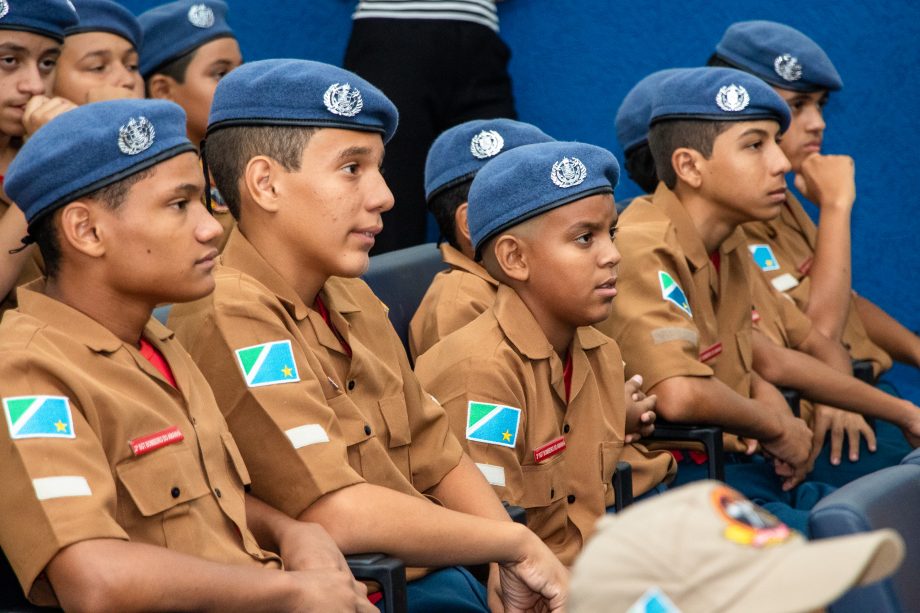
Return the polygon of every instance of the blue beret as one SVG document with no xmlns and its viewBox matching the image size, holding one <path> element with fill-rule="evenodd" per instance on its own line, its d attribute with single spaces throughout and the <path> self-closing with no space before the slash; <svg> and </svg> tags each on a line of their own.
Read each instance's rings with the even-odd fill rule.
<svg viewBox="0 0 920 613">
<path fill-rule="evenodd" d="M 171 102 L 160 100 L 114 100 L 84 105 L 60 115 L 39 129 L 22 147 L 8 168 L 4 183 L 6 193 L 23 211 L 29 224 L 42 215 L 184 152 L 197 151 L 186 136 L 186 117 L 181 107 Z"/>
<path fill-rule="evenodd" d="M 145 79 L 153 74 L 155 70 L 172 61 L 215 39 L 235 36 L 226 21 L 227 5 L 223 0 L 177 0 L 160 6 L 142 13 L 138 18 L 143 32 L 143 42 L 140 51 L 140 72 Z"/>
<path fill-rule="evenodd" d="M 759 119 L 770 119 L 778 121 L 783 132 L 788 128 L 791 119 L 788 105 L 773 89 L 762 80 L 750 74 L 731 68 L 704 67 L 680 69 L 662 81 L 653 96 L 650 126 L 662 120 L 675 119 L 701 119 L 721 121 L 747 121 Z"/>
<path fill-rule="evenodd" d="M 624 98 L 617 112 L 615 119 L 615 125 L 618 141 L 625 153 L 647 141 L 649 122 L 651 111 L 653 93 L 664 79 L 675 73 L 677 69 L 667 69 L 650 74 L 637 83 Z"/>
<path fill-rule="evenodd" d="M 498 154 L 523 145 L 550 141 L 554 140 L 536 127 L 530 124 L 508 119 L 490 119 L 469 121 L 451 128 L 439 135 L 430 148 L 426 159 L 425 174 L 426 199 L 430 202 L 433 196 L 463 181 L 470 179 L 491 159 Z"/>
<path fill-rule="evenodd" d="M 210 111 L 208 134 L 225 127 L 264 125 L 330 127 L 383 133 L 385 143 L 393 136 L 399 120 L 396 106 L 378 89 L 357 75 L 341 68 L 314 61 L 290 59 L 272 59 L 247 63 L 227 75 L 218 83 Z"/>
<path fill-rule="evenodd" d="M 478 252 L 486 241 L 501 232 L 552 209 L 595 194 L 612 193 L 619 179 L 619 166 L 614 155 L 605 149 L 584 143 L 554 141 L 521 146 L 494 158 L 477 173 L 470 188 L 469 199 L 468 222 L 473 246 Z"/>
<path fill-rule="evenodd" d="M 0 0 L 0 29 L 16 30 L 30 32 L 51 38 L 59 42 L 63 42 L 65 29 L 77 23 L 77 15 L 73 6 L 68 0 Z"/>
<path fill-rule="evenodd" d="M 747 71 L 780 88 L 796 91 L 809 92 L 820 90 L 836 91 L 843 87 L 842 79 L 826 54 L 812 39 L 795 29 L 785 25 L 768 21 L 747 21 L 733 24 L 726 31 L 716 48 L 716 55 L 737 68 Z"/>
<path fill-rule="evenodd" d="M 136 17 L 128 10 L 113 0 L 71 0 L 76 8 L 80 22 L 65 29 L 65 36 L 89 32 L 105 32 L 117 35 L 129 41 L 137 51 L 140 47 L 142 37 L 141 26 Z"/>
</svg>

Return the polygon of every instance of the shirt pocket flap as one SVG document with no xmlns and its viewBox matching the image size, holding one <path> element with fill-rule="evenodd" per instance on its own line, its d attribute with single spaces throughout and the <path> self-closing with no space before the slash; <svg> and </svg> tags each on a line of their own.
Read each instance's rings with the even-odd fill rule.
<svg viewBox="0 0 920 613">
<path fill-rule="evenodd" d="M 354 446 L 371 438 L 373 434 L 366 419 L 362 416 L 349 397 L 345 393 L 329 400 L 329 405 L 335 414 L 337 425 L 345 442 L 348 447 Z"/>
<path fill-rule="evenodd" d="M 600 459 L 601 473 L 600 477 L 605 486 L 610 484 L 612 480 L 612 476 L 616 469 L 617 464 L 623 455 L 624 441 L 620 440 L 616 441 L 606 441 L 600 443 Z"/>
<path fill-rule="evenodd" d="M 546 507 L 566 495 L 564 467 L 564 461 L 560 455 L 544 464 L 527 465 L 521 466 L 523 491 L 522 491 L 519 504 L 525 508 Z"/>
<path fill-rule="evenodd" d="M 389 432 L 389 437 L 388 444 L 389 448 L 401 447 L 411 443 L 411 431 L 409 425 L 407 410 L 403 397 L 399 396 L 394 396 L 379 400 L 378 405 Z"/>
<path fill-rule="evenodd" d="M 185 446 L 174 446 L 145 455 L 127 460 L 115 466 L 118 478 L 130 495 L 141 514 L 147 517 L 161 513 L 175 506 L 209 494 L 209 489 L 200 465 L 190 448 Z"/>
<path fill-rule="evenodd" d="M 750 332 L 739 332 L 735 335 L 739 353 L 746 372 L 751 372 L 753 364 L 753 358 Z"/>
<path fill-rule="evenodd" d="M 243 484 L 248 485 L 252 482 L 244 461 L 236 443 L 230 432 L 225 432 L 220 435 L 233 468 Z"/>
</svg>

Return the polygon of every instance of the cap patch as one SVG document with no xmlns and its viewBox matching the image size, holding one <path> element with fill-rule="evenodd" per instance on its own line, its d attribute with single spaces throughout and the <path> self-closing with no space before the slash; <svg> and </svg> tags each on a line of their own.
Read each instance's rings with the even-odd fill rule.
<svg viewBox="0 0 920 613">
<path fill-rule="evenodd" d="M 780 266 L 770 245 L 766 244 L 756 244 L 752 245 L 747 245 L 755 262 L 761 270 L 767 272 L 779 270 Z"/>
<path fill-rule="evenodd" d="M 328 88 L 324 94 L 323 99 L 325 105 L 328 111 L 334 114 L 346 117 L 353 117 L 362 111 L 364 103 L 362 96 L 359 90 L 346 83 L 344 84 L 335 83 Z"/>
<path fill-rule="evenodd" d="M 790 82 L 801 80 L 803 73 L 803 69 L 797 58 L 789 54 L 783 54 L 776 57 L 774 61 L 774 71 L 783 79 Z"/>
<path fill-rule="evenodd" d="M 738 112 L 744 110 L 750 104 L 750 98 L 746 89 L 742 86 L 733 84 L 721 87 L 716 97 L 716 102 L 720 109 L 727 112 Z"/>
<path fill-rule="evenodd" d="M 5 0 L 0 0 L 0 19 L 4 18 L 8 13 L 10 8 L 9 3 Z"/>
<path fill-rule="evenodd" d="M 478 159 L 486 159 L 497 155 L 504 148 L 504 139 L 496 130 L 483 130 L 471 139 L 470 149 L 472 155 Z"/>
<path fill-rule="evenodd" d="M 658 272 L 660 286 L 664 300 L 672 303 L 692 318 L 692 313 L 689 303 L 683 290 L 670 274 L 664 271 Z"/>
<path fill-rule="evenodd" d="M 212 28 L 215 22 L 215 16 L 213 10 L 204 3 L 193 5 L 188 12 L 188 21 L 194 26 L 203 29 Z"/>
<path fill-rule="evenodd" d="M 755 548 L 761 548 L 784 543 L 792 537 L 793 531 L 771 514 L 756 505 L 732 489 L 725 487 L 715 487 L 711 494 L 711 502 L 726 525 L 723 535 L 730 541 Z"/>
<path fill-rule="evenodd" d="M 118 146 L 121 152 L 127 155 L 136 155 L 150 148 L 154 144 L 156 133 L 153 124 L 143 116 L 130 119 L 128 123 L 119 128 Z"/>
<path fill-rule="evenodd" d="M 569 188 L 581 184 L 587 178 L 587 169 L 583 163 L 577 158 L 572 158 L 564 157 L 563 159 L 554 163 L 552 167 L 551 178 L 554 184 L 561 188 Z"/>
</svg>

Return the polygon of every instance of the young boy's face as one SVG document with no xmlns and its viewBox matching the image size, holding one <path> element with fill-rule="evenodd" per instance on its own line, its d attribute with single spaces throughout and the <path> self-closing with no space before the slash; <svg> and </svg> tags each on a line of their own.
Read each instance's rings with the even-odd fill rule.
<svg viewBox="0 0 920 613">
<path fill-rule="evenodd" d="M 24 135 L 23 117 L 25 106 L 32 97 L 50 92 L 56 64 L 60 53 L 60 44 L 53 40 L 37 34 L 8 30 L 0 30 L 0 133 L 9 137 L 18 137 Z"/>
<path fill-rule="evenodd" d="M 534 296 L 541 296 L 541 307 L 547 316 L 542 321 L 554 321 L 568 329 L 597 323 L 609 317 L 616 292 L 616 267 L 621 258 L 613 240 L 617 215 L 612 194 L 598 194 L 581 199 L 547 212 L 539 217 L 526 238 L 530 274 L 528 285 Z"/>
<path fill-rule="evenodd" d="M 723 216 L 719 221 L 736 225 L 747 221 L 772 219 L 778 215 L 786 198 L 785 173 L 790 171 L 790 163 L 777 142 L 779 135 L 779 123 L 769 120 L 735 122 L 715 139 L 711 158 L 702 160 L 700 168 L 701 180 L 700 194 L 707 200 L 716 204 Z"/>
<path fill-rule="evenodd" d="M 101 99 L 124 98 L 144 98 L 143 81 L 138 70 L 138 53 L 128 40 L 109 32 L 87 32 L 68 36 L 65 40 L 55 78 L 54 93 L 80 105 Z"/>
<path fill-rule="evenodd" d="M 791 110 L 792 120 L 789 128 L 782 137 L 781 147 L 791 163 L 793 172 L 798 172 L 804 159 L 816 153 L 820 153 L 824 132 L 826 125 L 823 118 L 823 111 L 828 99 L 828 92 L 824 90 L 808 93 L 796 92 L 776 87 L 772 88 L 786 101 Z"/>
<path fill-rule="evenodd" d="M 232 38 L 222 38 L 208 42 L 198 48 L 186 71 L 184 84 L 173 83 L 171 100 L 182 106 L 187 115 L 188 134 L 192 142 L 197 146 L 204 137 L 207 129 L 209 112 L 218 82 L 227 74 L 242 64 L 242 57 L 237 41 Z"/>
<path fill-rule="evenodd" d="M 300 171 L 280 174 L 279 185 L 283 202 L 275 221 L 280 248 L 287 250 L 300 264 L 323 278 L 330 276 L 357 277 L 364 273 L 368 267 L 369 252 L 383 226 L 382 213 L 392 208 L 394 199 L 382 176 L 381 170 L 384 154 L 384 147 L 381 134 L 334 128 L 325 128 L 315 131 L 304 150 Z"/>
<path fill-rule="evenodd" d="M 217 240 L 222 232 L 221 226 L 202 205 L 203 181 L 197 154 L 185 153 L 156 165 L 152 174 L 133 185 L 121 206 L 114 210 L 103 209 L 99 222 L 105 239 L 105 256 L 109 266 L 108 280 L 120 293 L 152 304 L 195 300 L 210 293 L 215 286 L 211 271 L 215 264 Z"/>
</svg>

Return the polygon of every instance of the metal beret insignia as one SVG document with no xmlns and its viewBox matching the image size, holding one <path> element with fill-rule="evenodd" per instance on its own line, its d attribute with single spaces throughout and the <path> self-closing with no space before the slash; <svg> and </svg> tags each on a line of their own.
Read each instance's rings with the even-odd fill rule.
<svg viewBox="0 0 920 613">
<path fill-rule="evenodd" d="M 721 87 L 715 99 L 717 104 L 721 110 L 728 112 L 738 112 L 744 110 L 750 104 L 750 98 L 746 89 L 742 86 L 733 84 Z"/>
<path fill-rule="evenodd" d="M 587 170 L 584 164 L 577 158 L 569 158 L 565 157 L 552 165 L 551 178 L 554 184 L 561 188 L 567 188 L 579 185 L 587 178 Z"/>
<path fill-rule="evenodd" d="M 783 54 L 776 57 L 774 61 L 774 70 L 780 77 L 787 81 L 796 81 L 802 78 L 803 71 L 802 67 L 797 58 L 788 54 Z"/>
<path fill-rule="evenodd" d="M 0 0 L 0 20 L 8 14 L 10 6 L 6 0 Z"/>
<path fill-rule="evenodd" d="M 349 84 L 345 84 L 333 83 L 325 92 L 323 98 L 324 103 L 328 111 L 334 114 L 346 117 L 352 117 L 360 113 L 363 108 L 363 99 L 360 91 Z"/>
<path fill-rule="evenodd" d="M 136 155 L 148 149 L 153 145 L 155 138 L 155 129 L 152 123 L 143 116 L 131 119 L 119 129 L 118 146 L 121 152 L 127 155 Z"/>
<path fill-rule="evenodd" d="M 215 22 L 215 17 L 212 9 L 205 4 L 194 4 L 188 11 L 188 20 L 193 26 L 204 29 L 212 27 Z"/>
<path fill-rule="evenodd" d="M 478 159 L 484 159 L 492 157 L 498 154 L 504 148 L 504 139 L 496 130 L 483 130 L 473 137 L 471 141 L 470 148 L 471 154 Z"/>
</svg>

